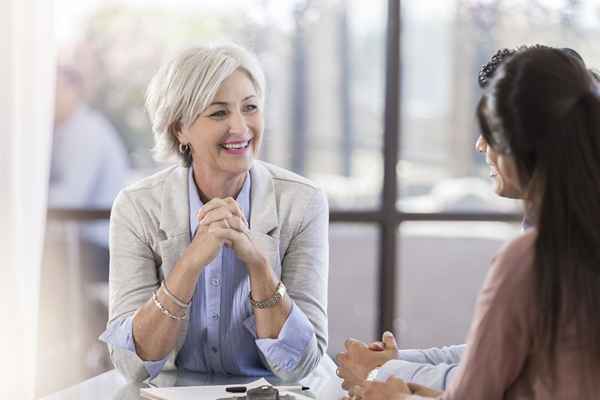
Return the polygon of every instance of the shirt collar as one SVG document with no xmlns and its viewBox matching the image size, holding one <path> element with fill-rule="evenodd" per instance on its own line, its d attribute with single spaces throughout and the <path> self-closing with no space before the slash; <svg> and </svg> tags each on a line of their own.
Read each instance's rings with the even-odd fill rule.
<svg viewBox="0 0 600 400">
<path fill-rule="evenodd" d="M 189 209 L 189 216 L 190 230 L 192 237 L 193 237 L 198 226 L 198 220 L 196 219 L 196 215 L 199 210 L 204 204 L 201 200 L 198 194 L 193 175 L 193 168 L 190 166 L 188 173 L 188 187 Z M 251 181 L 251 177 L 249 173 L 246 173 L 246 177 L 243 186 L 236 199 L 247 221 L 250 221 L 250 201 Z"/>
</svg>

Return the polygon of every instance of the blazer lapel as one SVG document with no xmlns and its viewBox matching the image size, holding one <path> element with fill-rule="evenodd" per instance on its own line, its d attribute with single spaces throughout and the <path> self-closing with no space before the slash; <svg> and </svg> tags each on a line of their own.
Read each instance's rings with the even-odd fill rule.
<svg viewBox="0 0 600 400">
<path fill-rule="evenodd" d="M 254 242 L 257 246 L 268 258 L 273 269 L 279 278 L 281 274 L 281 264 L 279 250 L 279 232 L 278 228 L 279 224 L 273 180 L 271 175 L 267 168 L 259 161 L 255 161 L 250 171 L 252 181 L 251 198 L 250 234 Z"/>
</svg>

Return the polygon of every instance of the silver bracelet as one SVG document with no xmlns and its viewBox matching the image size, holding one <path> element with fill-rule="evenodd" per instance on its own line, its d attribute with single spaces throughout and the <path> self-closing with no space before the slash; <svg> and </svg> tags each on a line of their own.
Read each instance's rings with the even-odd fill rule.
<svg viewBox="0 0 600 400">
<path fill-rule="evenodd" d="M 157 308 L 165 315 L 171 319 L 178 320 L 183 320 L 187 319 L 187 313 L 185 310 L 182 316 L 178 316 L 173 314 L 165 307 L 163 305 L 158 299 L 157 294 L 158 290 L 153 293 L 152 298 L 153 301 Z"/>
<path fill-rule="evenodd" d="M 272 307 L 279 303 L 285 294 L 286 292 L 286 288 L 284 284 L 280 281 L 273 295 L 269 299 L 262 301 L 255 301 L 252 297 L 252 292 L 249 293 L 249 300 L 251 304 L 254 308 L 263 309 Z"/>
<path fill-rule="evenodd" d="M 161 287 L 163 288 L 163 292 L 177 305 L 182 308 L 187 309 L 188 309 L 191 303 L 191 301 L 187 303 L 184 302 L 175 296 L 175 295 L 167 288 L 166 280 L 162 282 Z"/>
</svg>

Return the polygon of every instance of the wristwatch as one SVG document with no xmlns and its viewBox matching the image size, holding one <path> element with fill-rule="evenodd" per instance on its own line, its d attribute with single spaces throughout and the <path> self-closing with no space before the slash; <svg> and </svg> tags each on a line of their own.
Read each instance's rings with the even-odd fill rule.
<svg viewBox="0 0 600 400">
<path fill-rule="evenodd" d="M 252 292 L 249 293 L 249 300 L 251 304 L 254 308 L 263 309 L 269 308 L 274 306 L 279 303 L 284 296 L 286 292 L 286 288 L 284 284 L 280 281 L 273 295 L 269 299 L 262 301 L 255 301 L 252 296 Z"/>
</svg>

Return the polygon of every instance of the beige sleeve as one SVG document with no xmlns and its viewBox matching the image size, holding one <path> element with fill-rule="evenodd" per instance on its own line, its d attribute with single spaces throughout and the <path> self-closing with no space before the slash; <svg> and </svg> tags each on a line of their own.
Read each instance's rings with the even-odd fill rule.
<svg viewBox="0 0 600 400">
<path fill-rule="evenodd" d="M 328 222 L 329 218 L 327 198 L 323 190 L 317 190 L 304 211 L 304 215 L 299 231 L 292 239 L 282 260 L 282 272 L 281 279 L 286 285 L 289 296 L 295 304 L 305 315 L 313 326 L 315 334 L 298 365 L 292 371 L 282 371 L 270 366 L 274 373 L 284 380 L 296 381 L 306 376 L 316 368 L 326 351 L 328 338 L 327 309 L 329 257 L 328 236 Z"/>
<path fill-rule="evenodd" d="M 123 191 L 118 196 L 114 203 L 111 215 L 110 231 L 109 316 L 109 324 L 129 317 L 148 300 L 159 285 L 159 281 L 156 263 L 141 223 L 141 219 L 127 192 Z M 133 352 L 110 345 L 108 345 L 109 354 L 114 366 L 130 381 L 142 381 L 149 376 L 144 366 L 144 362 Z M 165 369 L 173 367 L 175 352 L 171 352 L 168 358 Z"/>
</svg>

